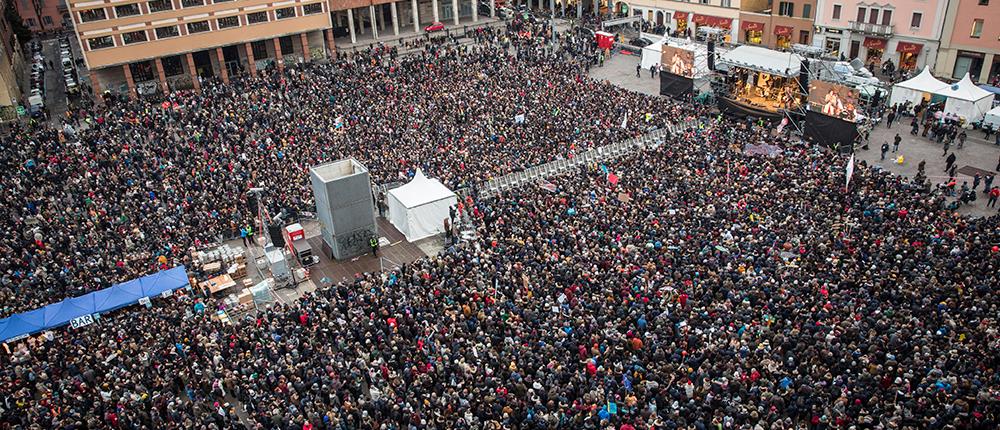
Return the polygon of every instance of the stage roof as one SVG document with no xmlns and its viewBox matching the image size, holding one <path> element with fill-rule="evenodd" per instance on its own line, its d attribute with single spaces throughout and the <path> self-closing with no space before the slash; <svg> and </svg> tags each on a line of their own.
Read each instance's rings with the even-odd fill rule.
<svg viewBox="0 0 1000 430">
<path fill-rule="evenodd" d="M 745 68 L 788 77 L 799 75 L 802 57 L 794 53 L 782 52 L 754 46 L 739 46 L 728 52 L 721 55 L 719 62 L 735 67 Z"/>
</svg>

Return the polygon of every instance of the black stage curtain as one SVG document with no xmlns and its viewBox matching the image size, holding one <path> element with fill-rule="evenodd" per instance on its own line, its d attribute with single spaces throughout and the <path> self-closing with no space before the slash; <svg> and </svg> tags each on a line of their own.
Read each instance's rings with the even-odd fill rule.
<svg viewBox="0 0 1000 430">
<path fill-rule="evenodd" d="M 804 137 L 808 140 L 821 145 L 832 148 L 851 148 L 858 134 L 857 127 L 855 123 L 832 117 L 818 112 L 808 111 L 806 115 L 806 122 L 804 132 Z"/>
<path fill-rule="evenodd" d="M 780 113 L 767 110 L 749 105 L 744 104 L 728 98 L 722 97 L 717 97 L 720 110 L 728 114 L 740 117 L 752 116 L 770 120 L 779 119 L 784 116 Z"/>
<path fill-rule="evenodd" d="M 660 74 L 660 95 L 667 96 L 677 99 L 688 100 L 693 92 L 693 79 L 661 71 Z"/>
</svg>

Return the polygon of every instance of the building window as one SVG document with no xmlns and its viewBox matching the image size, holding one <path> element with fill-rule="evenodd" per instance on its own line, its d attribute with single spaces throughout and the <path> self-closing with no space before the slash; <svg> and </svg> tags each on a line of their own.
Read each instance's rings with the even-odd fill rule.
<svg viewBox="0 0 1000 430">
<path fill-rule="evenodd" d="M 133 4 L 120 5 L 114 7 L 115 14 L 118 18 L 130 16 L 139 15 L 141 12 L 138 4 L 132 3 Z"/>
<path fill-rule="evenodd" d="M 888 26 L 892 24 L 892 11 L 890 10 L 883 10 L 882 13 L 882 25 L 884 26 Z"/>
<path fill-rule="evenodd" d="M 840 5 L 834 5 L 833 7 L 832 18 L 835 20 L 839 20 L 841 17 L 842 6 Z"/>
<path fill-rule="evenodd" d="M 148 40 L 147 34 L 145 30 L 141 30 L 121 34 L 125 45 L 144 42 Z"/>
<path fill-rule="evenodd" d="M 919 28 L 921 25 L 922 17 L 922 13 L 918 12 L 914 12 L 912 15 L 911 22 L 911 28 Z"/>
<path fill-rule="evenodd" d="M 88 44 L 90 49 L 93 50 L 114 47 L 114 42 L 112 36 L 102 36 L 104 37 L 99 37 L 88 39 Z"/>
<path fill-rule="evenodd" d="M 858 10 L 857 17 L 856 21 L 860 23 L 864 23 L 867 11 L 867 8 L 863 7 L 859 7 Z"/>
<path fill-rule="evenodd" d="M 180 55 L 164 57 L 161 60 L 161 64 L 163 68 L 165 77 L 168 77 L 180 75 L 184 73 L 182 59 Z"/>
<path fill-rule="evenodd" d="M 783 1 L 779 3 L 779 15 L 784 16 L 790 16 L 788 17 L 794 16 L 794 3 L 790 2 L 785 2 Z"/>
<path fill-rule="evenodd" d="M 282 55 L 288 55 L 294 53 L 294 44 L 292 38 L 289 36 L 279 37 L 279 44 L 281 49 Z"/>
<path fill-rule="evenodd" d="M 48 25 L 52 25 L 53 23 L 51 16 L 45 15 L 44 17 L 43 15 L 43 20 L 44 24 Z"/>
<path fill-rule="evenodd" d="M 102 20 L 106 19 L 106 11 L 102 8 L 94 9 L 79 11 L 81 22 L 90 22 L 95 21 Z"/>
<path fill-rule="evenodd" d="M 251 49 L 253 53 L 254 59 L 259 60 L 269 58 L 269 55 L 267 50 L 267 46 L 265 41 L 256 41 L 251 43 Z"/>
<path fill-rule="evenodd" d="M 177 26 L 168 26 L 164 27 L 159 27 L 154 29 L 157 39 L 163 39 L 168 38 L 175 37 L 179 36 L 179 31 Z"/>
<path fill-rule="evenodd" d="M 35 20 L 32 18 L 27 18 L 25 21 L 26 25 L 29 27 L 35 27 Z"/>
<path fill-rule="evenodd" d="M 267 22 L 269 21 L 268 17 L 268 13 L 265 11 L 261 11 L 259 12 L 255 12 L 247 14 L 247 18 L 248 24 L 255 24 Z"/>
<path fill-rule="evenodd" d="M 799 43 L 804 45 L 808 45 L 809 43 L 809 36 L 810 32 L 807 30 L 800 30 L 799 35 Z"/>
<path fill-rule="evenodd" d="M 870 11 L 868 22 L 870 24 L 878 24 L 879 9 L 872 8 Z"/>
<path fill-rule="evenodd" d="M 709 4 L 709 0 L 700 0 L 700 3 L 705 4 Z"/>
<path fill-rule="evenodd" d="M 152 13 L 172 10 L 173 6 L 171 0 L 157 0 L 148 2 L 149 11 Z"/>
<path fill-rule="evenodd" d="M 181 3 L 184 8 L 203 6 L 205 0 L 182 0 Z"/>
<path fill-rule="evenodd" d="M 978 3 L 978 5 L 984 6 L 989 5 L 989 0 L 979 0 Z"/>
<path fill-rule="evenodd" d="M 208 21 L 199 21 L 195 22 L 187 23 L 187 29 L 189 34 L 199 33 L 206 32 L 210 30 L 210 26 Z"/>
<path fill-rule="evenodd" d="M 721 0 L 721 6 L 724 7 L 728 8 L 731 7 L 731 0 Z"/>
<path fill-rule="evenodd" d="M 238 16 L 230 16 L 221 18 L 217 19 L 218 29 L 224 29 L 228 28 L 237 27 L 240 25 Z"/>
<path fill-rule="evenodd" d="M 284 19 L 296 17 L 295 8 L 293 7 L 288 7 L 275 10 L 276 18 L 280 20 L 280 19 Z"/>
<path fill-rule="evenodd" d="M 803 10 L 802 17 L 807 19 L 811 18 L 811 4 L 805 3 L 807 4 L 803 4 Z"/>
<path fill-rule="evenodd" d="M 322 3 L 310 3 L 312 4 L 307 4 L 303 6 L 304 15 L 308 15 L 320 13 L 322 12 Z"/>
<path fill-rule="evenodd" d="M 982 34 L 983 27 L 984 21 L 983 19 L 975 19 L 973 24 L 972 31 L 970 37 L 973 38 L 980 38 Z"/>
</svg>

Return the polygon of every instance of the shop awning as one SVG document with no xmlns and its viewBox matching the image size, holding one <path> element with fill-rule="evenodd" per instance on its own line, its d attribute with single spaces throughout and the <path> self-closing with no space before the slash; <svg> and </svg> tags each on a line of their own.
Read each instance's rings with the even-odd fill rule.
<svg viewBox="0 0 1000 430">
<path fill-rule="evenodd" d="M 883 39 L 870 37 L 866 37 L 863 42 L 863 46 L 870 49 L 885 49 L 887 44 L 887 40 Z"/>
<path fill-rule="evenodd" d="M 732 19 L 730 18 L 719 17 L 699 14 L 695 14 L 692 21 L 696 24 L 728 29 L 731 28 Z"/>
<path fill-rule="evenodd" d="M 905 53 L 918 54 L 922 50 L 923 46 L 922 44 L 913 43 L 901 41 L 898 43 L 896 48 L 897 52 Z"/>
<path fill-rule="evenodd" d="M 763 31 L 764 27 L 764 23 L 748 21 L 741 21 L 741 29 L 745 31 Z"/>
<path fill-rule="evenodd" d="M 774 34 L 780 36 L 790 36 L 795 28 L 788 26 L 784 26 L 776 25 L 774 28 Z"/>
</svg>

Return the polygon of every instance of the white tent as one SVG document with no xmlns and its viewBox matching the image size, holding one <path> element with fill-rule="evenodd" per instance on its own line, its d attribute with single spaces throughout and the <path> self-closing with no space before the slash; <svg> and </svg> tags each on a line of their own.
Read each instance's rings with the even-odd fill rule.
<svg viewBox="0 0 1000 430">
<path fill-rule="evenodd" d="M 992 127 L 993 130 L 997 130 L 1000 125 L 1000 105 L 992 109 L 988 112 L 986 114 L 983 121 L 983 125 L 984 127 L 988 125 Z"/>
<path fill-rule="evenodd" d="M 387 199 L 390 222 L 411 242 L 444 232 L 444 220 L 449 218 L 449 208 L 457 205 L 457 198 L 455 194 L 436 179 L 428 178 L 418 169 L 415 176 L 409 183 L 389 191 Z"/>
<path fill-rule="evenodd" d="M 968 73 L 957 83 L 943 89 L 938 93 L 947 97 L 944 110 L 945 114 L 953 114 L 965 119 L 967 123 L 973 123 L 978 122 L 983 119 L 986 114 L 992 107 L 994 94 L 979 87 L 972 82 Z"/>
<path fill-rule="evenodd" d="M 721 55 L 719 59 L 719 63 L 765 72 L 770 74 L 789 77 L 798 76 L 801 66 L 802 57 L 793 53 L 776 51 L 760 47 L 743 45 L 735 48 Z"/>
<path fill-rule="evenodd" d="M 929 67 L 925 67 L 918 75 L 908 80 L 895 84 L 892 88 L 890 99 L 890 105 L 904 104 L 908 101 L 913 105 L 917 105 L 926 97 L 939 93 L 949 86 L 931 75 Z"/>
</svg>

